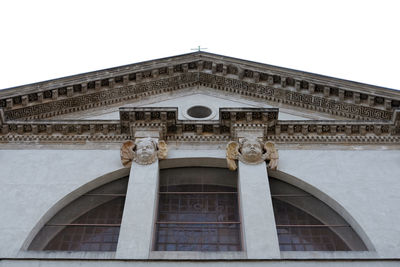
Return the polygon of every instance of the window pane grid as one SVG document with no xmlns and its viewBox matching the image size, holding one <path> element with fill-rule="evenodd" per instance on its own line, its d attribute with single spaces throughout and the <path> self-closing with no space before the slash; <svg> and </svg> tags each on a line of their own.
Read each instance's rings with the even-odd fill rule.
<svg viewBox="0 0 400 267">
<path fill-rule="evenodd" d="M 346 244 L 328 227 L 313 227 L 311 228 L 307 226 L 299 227 L 290 227 L 279 226 L 277 229 L 280 249 L 283 251 L 346 251 L 350 250 Z"/>
<path fill-rule="evenodd" d="M 277 229 L 280 251 L 348 251 L 350 249 L 337 234 L 334 233 L 333 229 L 342 228 L 350 228 L 350 226 L 346 224 L 335 224 L 329 225 L 323 224 L 317 219 L 305 212 L 283 201 L 273 198 L 273 202 L 274 212 Z"/>
<path fill-rule="evenodd" d="M 69 224 L 48 224 L 45 226 L 88 226 L 93 227 L 91 226 L 95 227 L 93 226 L 102 227 L 118 227 L 122 224 L 86 224 L 73 223 Z"/>
<path fill-rule="evenodd" d="M 160 194 L 159 217 L 158 221 L 200 222 L 217 222 L 230 221 L 239 222 L 237 210 L 237 198 L 235 195 L 203 194 L 195 194 L 192 193 L 188 194 L 166 195 Z"/>
<path fill-rule="evenodd" d="M 236 188 L 232 187 L 214 185 L 200 184 L 192 184 L 188 185 L 186 184 L 184 185 L 172 185 L 160 186 L 160 193 L 169 192 L 175 193 L 176 192 L 184 192 L 188 193 L 192 192 L 199 193 L 237 193 L 237 192 Z"/>
<path fill-rule="evenodd" d="M 178 180 L 181 181 L 187 180 L 182 177 L 176 178 L 183 173 L 176 173 L 176 169 L 172 172 L 165 176 L 161 175 L 159 193 L 158 219 L 156 223 L 157 234 L 154 249 L 160 251 L 241 251 L 240 230 L 240 221 L 238 212 L 237 187 L 235 184 L 230 182 L 229 186 L 216 185 L 203 183 L 210 180 L 208 175 L 203 175 L 209 171 L 215 171 L 215 168 L 182 168 L 191 172 L 191 176 L 187 179 L 196 183 L 194 184 L 179 184 Z"/>
<path fill-rule="evenodd" d="M 167 224 L 161 223 L 157 225 L 158 231 L 158 237 L 156 250 L 179 251 L 240 251 L 240 247 L 239 224 L 173 224 L 175 223 Z"/>
<path fill-rule="evenodd" d="M 38 233 L 28 248 L 30 250 L 49 250 L 72 251 L 115 251 L 117 246 L 128 181 L 128 176 L 103 185 L 84 194 L 70 203 L 57 213 Z"/>
<path fill-rule="evenodd" d="M 79 251 L 115 251 L 117 245 L 125 198 L 123 197 L 118 197 L 113 200 L 107 202 L 95 208 L 84 214 L 70 224 L 47 224 L 44 228 L 59 227 L 64 227 L 47 245 L 43 250 L 56 250 Z"/>
<path fill-rule="evenodd" d="M 63 229 L 61 234 L 59 234 L 46 246 L 45 250 L 55 250 L 78 251 L 115 251 L 116 249 L 119 233 L 120 227 L 108 227 L 86 226 L 68 226 Z"/>
</svg>

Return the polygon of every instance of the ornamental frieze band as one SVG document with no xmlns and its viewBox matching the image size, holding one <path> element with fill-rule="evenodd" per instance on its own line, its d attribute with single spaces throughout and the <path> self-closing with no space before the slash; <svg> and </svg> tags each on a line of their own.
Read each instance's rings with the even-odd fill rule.
<svg viewBox="0 0 400 267">
<path fill-rule="evenodd" d="M 132 85 L 123 87 L 117 87 L 107 91 L 102 91 L 77 97 L 36 105 L 14 110 L 4 111 L 6 120 L 14 120 L 28 117 L 36 117 L 41 114 L 47 114 L 51 112 L 63 114 L 63 110 L 70 108 L 83 108 L 79 110 L 87 109 L 83 107 L 104 101 L 116 100 L 112 103 L 123 101 L 123 98 L 129 96 L 137 97 L 141 94 L 178 86 L 184 83 L 191 83 L 197 81 L 197 73 L 187 73 L 176 77 L 172 77 L 143 84 Z M 57 115 L 56 113 L 49 116 Z"/>
<path fill-rule="evenodd" d="M 143 64 L 137 64 L 18 87 L 0 91 L 0 142 L 75 142 L 117 142 L 131 138 L 137 130 L 160 129 L 160 135 L 166 140 L 197 141 L 202 142 L 215 141 L 222 142 L 231 141 L 237 138 L 236 133 L 245 129 L 257 129 L 261 131 L 265 140 L 272 140 L 277 143 L 283 142 L 300 143 L 338 143 L 398 143 L 400 134 L 400 118 L 398 110 L 400 106 L 400 95 L 397 91 L 283 68 L 200 52 L 171 59 L 162 59 Z M 219 121 L 178 121 L 177 109 L 120 109 L 120 120 L 110 121 L 89 121 L 71 120 L 67 121 L 43 120 L 55 116 L 122 103 L 138 102 L 143 98 L 197 87 L 203 86 L 248 98 L 259 99 L 270 104 L 276 103 L 307 110 L 312 112 L 354 119 L 354 121 L 337 120 L 327 121 L 278 121 L 278 109 L 220 109 Z"/>
<path fill-rule="evenodd" d="M 283 89 L 249 83 L 249 82 L 232 79 L 205 73 L 200 73 L 199 78 L 201 83 L 205 83 L 205 85 L 211 86 L 215 85 L 234 89 L 258 95 L 261 97 L 269 97 L 268 100 L 276 101 L 279 100 L 289 101 L 311 106 L 315 108 L 321 108 L 330 110 L 334 112 L 339 112 L 348 117 L 353 117 L 358 116 L 364 118 L 383 120 L 389 120 L 392 118 L 393 112 L 373 108 L 364 106 L 360 106 L 353 104 L 340 102 L 333 100 L 329 100 L 321 97 L 290 91 Z"/>
<path fill-rule="evenodd" d="M 77 120 L 55 121 L 1 121 L 0 128 L 0 142 L 14 142 L 21 140 L 34 142 L 39 140 L 59 142 L 68 142 L 76 140 L 107 142 L 113 142 L 117 139 L 128 139 L 135 135 L 135 131 L 158 131 L 161 137 L 167 140 L 194 140 L 201 141 L 236 140 L 238 131 L 262 131 L 264 139 L 278 142 L 319 143 L 323 142 L 330 143 L 341 143 L 345 142 L 352 143 L 399 143 L 400 137 L 400 112 L 396 112 L 393 120 L 388 122 L 328 120 L 322 121 L 309 120 L 301 121 L 278 121 L 278 108 L 219 108 L 219 120 L 193 121 L 179 120 L 177 114 L 177 108 L 139 107 L 120 108 L 120 120 L 100 121 Z"/>
<path fill-rule="evenodd" d="M 190 62 L 172 67 L 144 71 L 135 73 L 135 84 L 128 85 L 129 81 L 128 76 L 116 76 L 108 79 L 104 88 L 101 80 L 87 82 L 83 84 L 64 87 L 21 96 L 16 96 L 12 98 L 0 99 L 0 106 L 5 109 L 5 116 L 7 120 L 23 119 L 34 119 L 45 118 L 92 108 L 99 104 L 104 105 L 113 104 L 151 94 L 163 94 L 164 90 L 173 91 L 186 88 L 200 84 L 219 90 L 223 90 L 282 103 L 321 112 L 349 118 L 364 119 L 390 120 L 393 114 L 393 108 L 398 107 L 400 100 L 380 97 L 335 88 L 336 95 L 330 96 L 330 86 L 325 86 L 323 91 L 317 88 L 315 84 L 309 84 L 309 90 L 303 94 L 300 81 L 295 80 L 293 88 L 289 88 L 288 81 L 294 78 L 288 78 L 278 75 L 261 73 L 251 70 L 241 68 L 231 64 L 216 64 L 211 61 L 200 61 L 196 62 Z M 347 95 L 354 97 L 349 101 L 344 101 Z M 89 83 L 97 84 L 89 90 Z M 276 76 L 279 82 L 274 81 Z M 360 99 L 364 99 L 362 104 Z M 79 90 L 75 91 L 79 86 Z"/>
</svg>

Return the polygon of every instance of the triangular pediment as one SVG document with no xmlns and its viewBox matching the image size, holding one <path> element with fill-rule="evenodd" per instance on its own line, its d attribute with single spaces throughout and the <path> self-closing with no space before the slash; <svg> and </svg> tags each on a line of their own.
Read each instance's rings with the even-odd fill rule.
<svg viewBox="0 0 400 267">
<path fill-rule="evenodd" d="M 210 131 L 215 135 L 221 134 L 225 138 L 233 138 L 236 127 L 255 127 L 264 128 L 265 137 L 278 136 L 306 136 L 311 135 L 334 136 L 362 136 L 370 134 L 391 137 L 400 133 L 397 110 L 400 105 L 400 92 L 390 89 L 333 78 L 224 56 L 201 52 L 188 54 L 145 62 L 103 70 L 7 89 L 0 91 L 0 120 L 1 132 L 4 140 L 11 140 L 15 135 L 62 134 L 64 139 L 72 138 L 71 134 L 80 136 L 87 132 L 92 136 L 101 133 L 109 138 L 110 134 L 119 135 L 122 139 L 140 125 L 152 125 L 161 129 L 165 137 L 182 134 L 187 137 L 184 130 L 206 137 Z M 194 105 L 209 106 L 216 116 L 197 120 L 185 117 L 185 110 Z"/>
<path fill-rule="evenodd" d="M 0 91 L 0 108 L 4 109 L 5 120 L 48 118 L 63 114 L 121 103 L 130 99 L 139 99 L 148 95 L 152 96 L 200 85 L 220 91 L 233 93 L 240 97 L 260 99 L 269 104 L 275 103 L 281 106 L 293 107 L 310 111 L 350 119 L 392 120 L 393 111 L 400 106 L 400 92 L 390 89 L 304 72 L 202 52 L 188 54 L 145 62 L 103 70 L 22 86 L 6 89 Z"/>
<path fill-rule="evenodd" d="M 120 107 L 147 107 L 162 108 L 164 107 L 177 108 L 178 120 L 192 119 L 187 114 L 187 110 L 194 106 L 201 106 L 209 108 L 214 115 L 206 118 L 210 120 L 219 120 L 219 108 L 278 108 L 279 106 L 274 103 L 268 104 L 263 101 L 257 101 L 253 99 L 239 98 L 234 94 L 222 93 L 213 89 L 200 86 L 197 86 L 171 94 L 165 94 L 144 98 L 139 101 L 128 101 L 122 104 L 112 106 L 95 108 L 94 109 L 61 115 L 49 119 L 54 120 L 120 120 Z M 278 116 L 279 120 L 333 120 L 335 116 L 308 112 L 303 112 L 294 109 L 280 108 Z"/>
</svg>

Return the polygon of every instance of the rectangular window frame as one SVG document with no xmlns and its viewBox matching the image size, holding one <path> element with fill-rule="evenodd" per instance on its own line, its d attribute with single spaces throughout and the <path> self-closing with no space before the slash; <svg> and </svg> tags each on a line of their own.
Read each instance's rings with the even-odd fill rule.
<svg viewBox="0 0 400 267">
<path fill-rule="evenodd" d="M 244 248 L 244 236 L 242 224 L 242 217 L 239 186 L 238 175 L 236 171 L 235 176 L 235 191 L 229 192 L 214 191 L 206 192 L 198 192 L 200 191 L 192 192 L 161 192 L 160 189 L 161 173 L 159 176 L 157 188 L 157 196 L 154 214 L 154 223 L 152 239 L 152 244 L 150 254 L 151 259 L 167 258 L 170 259 L 180 259 L 184 258 L 191 259 L 209 259 L 210 254 L 212 258 L 219 258 L 221 257 L 229 259 L 246 259 L 247 257 Z M 238 233 L 239 245 L 239 250 L 235 251 L 213 250 L 215 251 L 199 250 L 190 251 L 184 250 L 156 250 L 157 246 L 158 231 L 157 228 L 158 224 L 167 223 L 159 220 L 160 195 L 166 195 L 169 194 L 174 194 L 178 195 L 191 194 L 205 195 L 210 194 L 232 194 L 236 195 L 237 221 L 211 222 L 200 222 L 196 221 L 184 222 L 167 222 L 171 224 L 212 224 L 216 225 L 233 224 L 238 224 L 239 226 Z M 191 167 L 194 168 L 210 168 L 208 167 Z M 215 168 L 219 170 L 224 168 Z M 211 255 L 220 255 L 216 257 Z"/>
</svg>

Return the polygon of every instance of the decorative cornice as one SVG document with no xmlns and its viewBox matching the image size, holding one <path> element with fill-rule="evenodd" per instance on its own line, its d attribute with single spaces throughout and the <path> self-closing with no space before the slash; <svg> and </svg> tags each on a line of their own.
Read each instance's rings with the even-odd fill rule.
<svg viewBox="0 0 400 267">
<path fill-rule="evenodd" d="M 372 144 L 381 145 L 389 145 L 400 144 L 400 136 L 269 136 L 266 140 L 272 141 L 278 144 L 331 144 L 354 145 L 368 145 Z"/>
<path fill-rule="evenodd" d="M 241 131 L 255 131 L 263 133 L 264 139 L 280 143 L 377 144 L 400 144 L 400 134 L 400 92 L 387 89 L 253 62 L 201 52 L 125 66 L 0 91 L 0 143 L 57 143 L 122 142 L 133 138 L 136 131 L 156 130 L 160 133 L 160 137 L 168 141 L 191 142 L 225 142 L 238 139 L 237 133 Z M 219 121 L 203 121 L 177 120 L 177 108 L 120 108 L 120 120 L 108 121 L 91 121 L 81 120 L 67 121 L 43 120 L 50 117 L 132 101 L 139 101 L 144 97 L 163 94 L 200 85 L 218 90 L 264 101 L 271 105 L 275 103 L 352 119 L 351 121 L 278 121 L 278 109 L 220 108 Z"/>
<path fill-rule="evenodd" d="M 249 97 L 260 98 L 272 103 L 281 103 L 299 108 L 360 120 L 390 120 L 393 114 L 394 109 L 400 107 L 400 92 L 378 87 L 283 68 L 201 52 L 136 64 L 85 74 L 0 91 L 0 108 L 4 109 L 5 120 L 11 120 L 24 119 L 28 120 L 45 118 L 114 104 L 132 100 L 138 101 L 141 97 L 160 94 L 194 86 L 199 84 L 219 90 L 227 91 Z"/>
<path fill-rule="evenodd" d="M 97 142 L 118 142 L 130 139 L 135 136 L 135 131 L 158 131 L 162 139 L 169 141 L 211 142 L 224 142 L 238 139 L 237 131 L 254 131 L 261 132 L 265 140 L 269 140 L 279 143 L 305 143 L 388 144 L 400 144 L 400 112 L 396 111 L 393 121 L 314 121 L 310 120 L 300 121 L 278 121 L 278 108 L 220 108 L 218 121 L 193 121 L 177 119 L 177 108 L 139 107 L 133 108 L 120 108 L 120 121 L 24 121 L 7 122 L 0 125 L 0 142 L 6 143 L 11 142 L 37 142 L 74 143 Z"/>
<path fill-rule="evenodd" d="M 117 143 L 119 144 L 127 140 L 129 140 L 129 136 L 125 135 L 0 135 L 0 143 L 23 143 L 46 144 L 85 144 L 89 142 L 102 143 Z"/>
<path fill-rule="evenodd" d="M 2 135 L 45 135 L 49 136 L 54 135 L 71 135 L 75 136 L 86 135 L 117 135 L 121 134 L 121 126 L 119 121 L 16 121 L 14 122 L 9 122 L 6 124 L 0 125 Z"/>
<path fill-rule="evenodd" d="M 200 73 L 200 84 L 206 86 L 220 90 L 223 90 L 238 93 L 243 95 L 265 99 L 271 101 L 299 107 L 343 117 L 361 119 L 390 120 L 392 117 L 393 112 L 365 106 L 353 104 L 345 102 L 313 95 L 288 90 L 271 86 L 266 86 L 257 84 L 209 74 Z"/>
<path fill-rule="evenodd" d="M 41 119 L 69 113 L 86 110 L 92 108 L 109 105 L 129 100 L 138 99 L 145 96 L 154 95 L 192 86 L 194 86 L 198 79 L 198 73 L 187 73 L 180 75 L 144 83 L 133 85 L 110 88 L 91 93 L 69 98 L 67 96 L 66 98 L 54 101 L 49 100 L 47 103 L 39 104 L 16 109 L 12 109 L 4 112 L 6 120 L 27 119 Z"/>
</svg>

